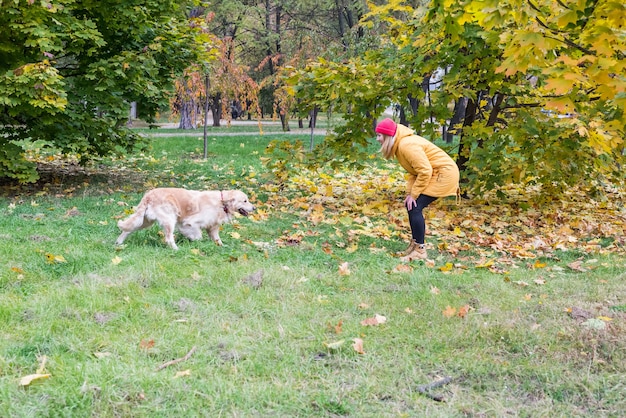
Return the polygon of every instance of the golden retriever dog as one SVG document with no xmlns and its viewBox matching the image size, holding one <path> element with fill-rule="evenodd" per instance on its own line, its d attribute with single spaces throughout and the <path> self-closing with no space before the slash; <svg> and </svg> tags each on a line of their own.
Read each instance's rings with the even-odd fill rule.
<svg viewBox="0 0 626 418">
<path fill-rule="evenodd" d="M 134 213 L 126 219 L 118 221 L 118 226 L 122 231 L 116 241 L 116 245 L 121 245 L 132 232 L 149 227 L 156 221 L 163 230 L 166 243 L 174 250 L 178 249 L 174 239 L 174 232 L 176 228 L 186 237 L 192 240 L 202 239 L 202 232 L 204 228 L 217 245 L 223 245 L 219 235 L 220 226 L 231 221 L 235 213 L 246 216 L 256 208 L 248 200 L 247 194 L 237 190 L 213 191 L 197 191 L 178 188 L 155 188 L 144 195 Z"/>
</svg>

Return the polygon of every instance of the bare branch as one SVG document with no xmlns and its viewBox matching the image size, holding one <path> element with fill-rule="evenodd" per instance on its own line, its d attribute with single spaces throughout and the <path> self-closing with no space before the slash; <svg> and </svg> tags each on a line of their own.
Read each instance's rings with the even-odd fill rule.
<svg viewBox="0 0 626 418">
<path fill-rule="evenodd" d="M 170 366 L 187 360 L 192 356 L 196 349 L 195 345 L 184 357 L 177 359 L 169 361 L 159 366 L 155 371 L 159 371 Z"/>
<path fill-rule="evenodd" d="M 425 385 L 421 385 L 417 387 L 417 391 L 422 394 L 438 402 L 444 402 L 444 397 L 440 394 L 431 394 L 430 392 L 431 390 L 445 385 L 451 382 L 453 378 L 449 376 L 444 378 L 443 378 Z"/>
</svg>

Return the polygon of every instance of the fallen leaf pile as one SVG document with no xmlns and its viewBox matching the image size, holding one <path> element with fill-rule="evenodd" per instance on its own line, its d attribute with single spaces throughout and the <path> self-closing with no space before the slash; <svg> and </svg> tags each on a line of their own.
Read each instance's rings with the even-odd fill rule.
<svg viewBox="0 0 626 418">
<path fill-rule="evenodd" d="M 506 201 L 495 199 L 495 191 L 481 198 L 463 199 L 458 203 L 453 198 L 439 199 L 424 211 L 427 224 L 427 244 L 434 246 L 441 252 L 455 257 L 472 254 L 467 260 L 470 266 L 487 268 L 496 273 L 506 273 L 506 266 L 532 261 L 534 268 L 543 268 L 546 264 L 537 261 L 537 257 L 550 257 L 558 251 L 574 251 L 587 254 L 600 253 L 626 254 L 626 191 L 613 190 L 597 200 L 587 198 L 582 191 L 573 189 L 565 193 L 562 199 L 539 204 L 538 190 L 510 187 L 499 189 L 507 195 Z M 275 242 L 279 245 L 297 245 L 321 225 L 335 227 L 336 248 L 358 248 L 360 236 L 374 237 L 383 245 L 390 241 L 406 243 L 409 238 L 409 225 L 403 204 L 405 185 L 403 169 L 390 163 L 383 170 L 373 167 L 359 171 L 339 171 L 331 174 L 304 172 L 280 185 L 269 183 L 262 185 L 262 190 L 270 195 L 262 209 L 266 217 L 278 216 L 285 212 L 298 214 L 304 220 Z M 462 263 L 440 266 L 442 272 L 459 272 L 470 267 Z M 330 253 L 333 249 L 327 244 L 323 251 Z"/>
</svg>

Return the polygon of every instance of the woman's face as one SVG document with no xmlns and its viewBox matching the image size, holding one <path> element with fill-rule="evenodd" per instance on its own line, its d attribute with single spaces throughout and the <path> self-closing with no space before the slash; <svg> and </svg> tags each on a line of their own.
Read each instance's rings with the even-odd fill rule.
<svg viewBox="0 0 626 418">
<path fill-rule="evenodd" d="M 382 145 L 384 141 L 384 135 L 380 133 L 377 133 L 376 140 Z"/>
</svg>

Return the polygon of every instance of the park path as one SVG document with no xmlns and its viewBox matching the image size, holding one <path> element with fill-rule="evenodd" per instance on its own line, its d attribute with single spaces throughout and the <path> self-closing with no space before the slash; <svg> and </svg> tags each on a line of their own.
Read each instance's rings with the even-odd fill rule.
<svg viewBox="0 0 626 418">
<path fill-rule="evenodd" d="M 207 130 L 207 136 L 257 136 L 261 134 L 258 131 L 250 132 L 212 132 L 212 122 L 210 121 L 209 127 Z M 286 132 L 282 131 L 263 131 L 263 135 L 311 135 L 311 129 L 307 128 L 301 129 L 297 128 L 295 129 L 291 128 L 291 130 Z M 153 137 L 189 136 L 202 136 L 204 132 L 169 132 L 167 133 L 155 131 L 157 132 L 145 134 L 145 135 Z M 249 126 L 258 128 L 258 121 L 240 121 L 236 120 L 231 122 L 231 126 Z M 179 123 L 167 123 L 165 124 L 159 124 L 159 128 L 170 129 L 174 129 L 178 128 Z M 261 122 L 262 129 L 271 126 L 280 126 L 280 122 L 266 121 Z M 326 135 L 328 130 L 316 128 L 313 132 L 314 135 Z M 227 122 L 222 120 L 220 128 L 227 128 Z"/>
</svg>

